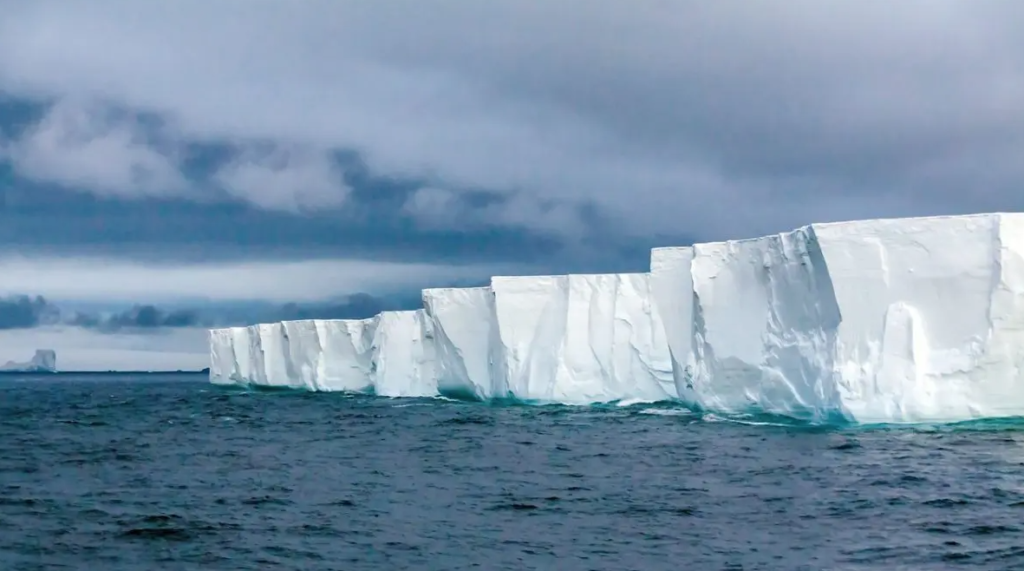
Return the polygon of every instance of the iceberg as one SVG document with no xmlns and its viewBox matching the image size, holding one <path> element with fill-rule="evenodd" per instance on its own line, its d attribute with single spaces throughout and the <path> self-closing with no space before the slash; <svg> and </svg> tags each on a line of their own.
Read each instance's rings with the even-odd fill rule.
<svg viewBox="0 0 1024 571">
<path fill-rule="evenodd" d="M 56 351 L 51 349 L 37 349 L 33 356 L 28 362 L 19 362 L 9 361 L 0 367 L 0 372 L 35 373 L 53 373 L 57 372 L 56 359 L 57 358 Z"/>
<path fill-rule="evenodd" d="M 496 314 L 504 365 L 499 384 L 506 387 L 509 395 L 520 400 L 580 404 L 620 401 L 660 401 L 678 396 L 673 381 L 670 355 L 661 320 L 650 301 L 650 280 L 648 274 L 607 274 L 492 278 Z"/>
<path fill-rule="evenodd" d="M 210 335 L 210 381 L 410 397 L 444 396 L 480 400 L 511 398 L 527 402 L 574 404 L 674 400 L 699 410 L 729 413 L 763 412 L 822 422 L 838 420 L 866 423 L 943 422 L 1024 415 L 1024 213 L 871 220 L 815 224 L 760 238 L 652 249 L 649 273 L 493 277 L 489 287 L 425 289 L 422 293 L 423 309 L 385 312 L 366 320 L 309 320 L 211 330 Z"/>
</svg>

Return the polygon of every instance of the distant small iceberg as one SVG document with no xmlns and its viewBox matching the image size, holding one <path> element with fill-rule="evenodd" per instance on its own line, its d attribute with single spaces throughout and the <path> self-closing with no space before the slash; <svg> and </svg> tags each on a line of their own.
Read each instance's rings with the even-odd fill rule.
<svg viewBox="0 0 1024 571">
<path fill-rule="evenodd" d="M 57 368 L 56 361 L 57 357 L 55 351 L 51 349 L 38 349 L 30 361 L 21 363 L 9 361 L 4 365 L 0 367 L 0 372 L 44 373 L 57 373 Z"/>
</svg>

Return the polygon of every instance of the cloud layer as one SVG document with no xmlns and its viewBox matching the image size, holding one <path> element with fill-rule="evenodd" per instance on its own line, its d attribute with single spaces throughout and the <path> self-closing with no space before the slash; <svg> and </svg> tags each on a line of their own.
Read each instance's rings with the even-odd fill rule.
<svg viewBox="0 0 1024 571">
<path fill-rule="evenodd" d="M 17 295 L 0 298 L 0 330 L 25 330 L 49 327 L 69 326 L 104 333 L 141 333 L 158 332 L 169 329 L 224 327 L 266 322 L 307 319 L 362 319 L 372 317 L 383 311 L 391 310 L 414 309 L 420 306 L 419 296 L 398 296 L 383 298 L 363 293 L 359 293 L 323 302 L 311 303 L 290 302 L 282 304 L 264 303 L 159 307 L 152 304 L 137 304 L 126 309 L 104 311 L 100 310 L 67 309 L 40 296 Z"/>
<path fill-rule="evenodd" d="M 85 3 L 0 0 L 0 297 L 0 325 L 6 346 L 31 355 L 30 327 L 47 346 L 66 334 L 82 363 L 122 359 L 202 362 L 205 341 L 196 327 L 209 323 L 359 315 L 415 300 L 418 288 L 480 283 L 493 274 L 643 271 L 650 246 L 755 236 L 813 221 L 1024 209 L 1024 4 L 983 0 L 910 0 L 886 4 L 847 0 L 738 5 L 708 1 L 509 0 L 433 2 L 428 12 L 412 0 L 382 2 L 246 2 L 101 0 Z M 132 340 L 127 331 L 161 332 Z M 69 309 L 77 303 L 104 307 Z"/>
<path fill-rule="evenodd" d="M 34 258 L 7 256 L 0 259 L 0 295 L 17 295 L 29 292 L 50 298 L 80 301 L 120 300 L 125 303 L 163 302 L 168 300 L 302 302 L 319 302 L 340 296 L 369 291 L 382 296 L 401 294 L 441 284 L 478 283 L 492 275 L 504 273 L 500 265 L 468 265 L 456 266 L 347 260 L 318 260 L 177 265 L 173 264 L 142 264 L 107 258 Z"/>
<path fill-rule="evenodd" d="M 355 152 L 376 175 L 424 181 L 423 187 L 401 205 L 426 227 L 473 224 L 551 230 L 579 238 L 589 228 L 587 210 L 600 213 L 612 231 L 626 236 L 689 235 L 707 239 L 757 234 L 814 220 L 1024 208 L 1016 183 L 1024 172 L 1024 122 L 1024 9 L 1012 3 L 913 0 L 883 7 L 850 0 L 827 4 L 802 0 L 756 7 L 689 1 L 637 5 L 618 2 L 439 2 L 426 14 L 413 2 L 370 3 L 304 2 L 300 7 L 259 1 L 240 11 L 235 4 L 185 0 L 169 5 L 110 0 L 78 6 L 43 0 L 4 3 L 0 29 L 0 85 L 12 93 L 58 102 L 41 121 L 14 141 L 10 155 L 18 173 L 104 194 L 131 192 L 148 196 L 181 190 L 184 149 L 206 143 L 269 144 L 272 152 L 243 154 L 211 177 L 219 189 L 267 210 L 344 210 L 351 192 L 330 154 Z M 142 137 L 134 127 L 137 116 L 156 116 L 159 137 Z M 499 203 L 448 202 L 480 190 L 506 199 Z M 96 122 L 104 113 L 78 101 L 104 101 L 127 112 Z M 450 204 L 469 216 L 451 216 Z"/>
</svg>

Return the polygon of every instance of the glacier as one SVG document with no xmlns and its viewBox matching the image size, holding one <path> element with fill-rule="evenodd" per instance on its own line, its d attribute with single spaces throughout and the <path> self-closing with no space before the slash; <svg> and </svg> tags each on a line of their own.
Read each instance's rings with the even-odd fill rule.
<svg viewBox="0 0 1024 571">
<path fill-rule="evenodd" d="M 765 237 L 652 249 L 648 273 L 493 277 L 487 287 L 423 289 L 421 310 L 385 312 L 365 320 L 309 320 L 210 330 L 210 378 L 213 383 L 275 386 L 320 391 L 351 391 L 398 397 L 444 396 L 477 400 L 508 399 L 539 403 L 588 404 L 608 402 L 673 401 L 697 410 L 727 413 L 767 412 L 817 422 L 903 423 L 942 422 L 1024 415 L 1024 213 L 867 220 L 813 224 Z"/>
</svg>

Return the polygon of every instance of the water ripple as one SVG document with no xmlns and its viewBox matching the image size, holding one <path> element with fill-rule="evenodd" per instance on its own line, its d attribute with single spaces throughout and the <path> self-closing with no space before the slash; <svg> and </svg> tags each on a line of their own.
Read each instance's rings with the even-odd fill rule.
<svg viewBox="0 0 1024 571">
<path fill-rule="evenodd" d="M 222 389 L 181 378 L 159 381 L 92 377 L 86 381 L 0 382 L 0 569 L 148 570 L 153 569 L 349 569 L 557 569 L 561 571 L 616 569 L 994 569 L 1024 568 L 1024 479 L 1024 426 L 1019 419 L 940 426 L 815 427 L 775 417 L 702 415 L 664 404 L 593 407 L 532 406 Z"/>
</svg>

